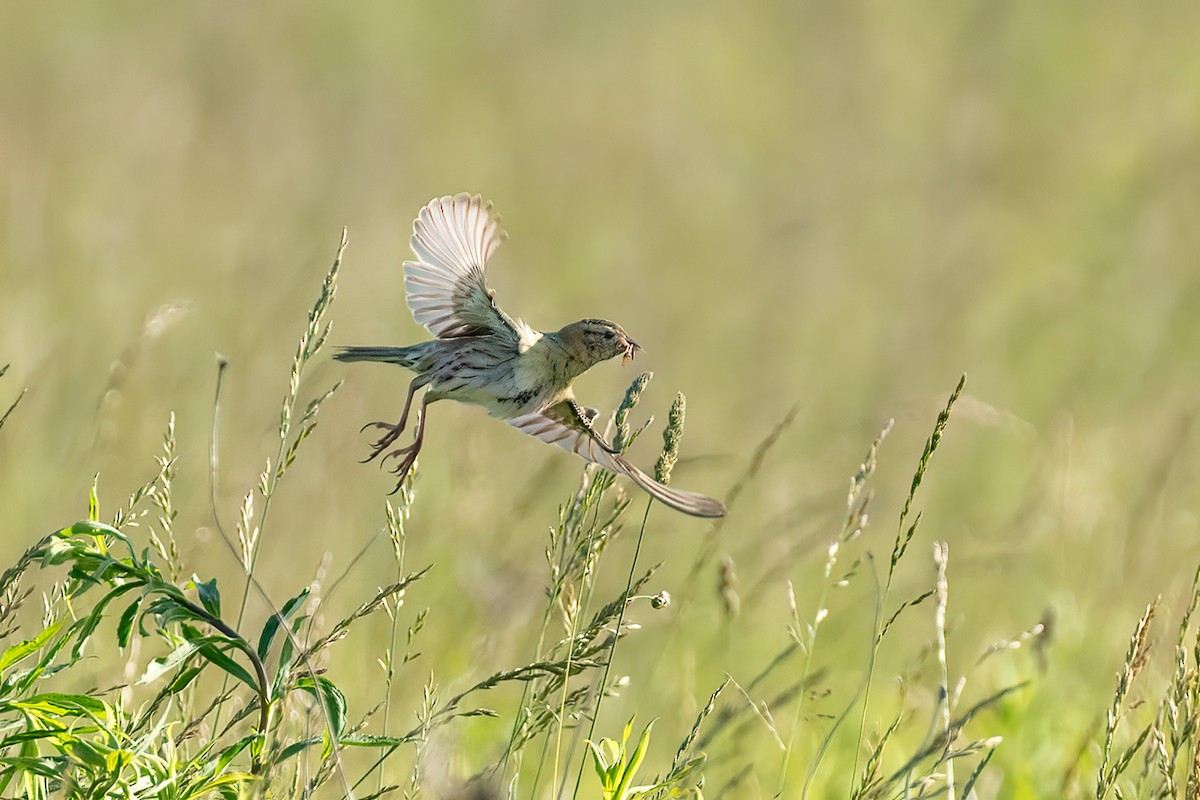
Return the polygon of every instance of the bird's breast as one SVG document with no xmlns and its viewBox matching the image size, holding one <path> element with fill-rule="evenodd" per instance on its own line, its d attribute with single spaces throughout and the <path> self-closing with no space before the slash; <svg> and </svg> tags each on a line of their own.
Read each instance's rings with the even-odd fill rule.
<svg viewBox="0 0 1200 800">
<path fill-rule="evenodd" d="M 522 390 L 534 391 L 540 395 L 549 396 L 556 395 L 567 389 L 574 377 L 569 367 L 569 355 L 560 347 L 555 347 L 551 341 L 544 338 L 516 358 L 515 381 Z"/>
</svg>

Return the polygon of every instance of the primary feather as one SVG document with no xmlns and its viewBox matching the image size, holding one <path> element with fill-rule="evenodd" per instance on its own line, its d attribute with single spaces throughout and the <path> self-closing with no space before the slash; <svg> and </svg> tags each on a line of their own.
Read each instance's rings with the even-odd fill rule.
<svg viewBox="0 0 1200 800">
<path fill-rule="evenodd" d="M 411 245 L 417 260 L 404 261 L 406 301 L 417 322 L 425 326 L 435 337 L 444 339 L 468 336 L 493 335 L 522 342 L 535 337 L 535 332 L 521 321 L 512 319 L 496 306 L 484 273 L 488 260 L 506 237 L 491 203 L 476 195 L 459 194 L 435 199 L 423 208 L 415 222 Z"/>
</svg>

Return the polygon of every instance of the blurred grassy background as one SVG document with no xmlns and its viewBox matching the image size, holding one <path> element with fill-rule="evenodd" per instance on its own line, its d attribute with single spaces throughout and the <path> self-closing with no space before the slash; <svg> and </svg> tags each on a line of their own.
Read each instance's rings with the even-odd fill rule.
<svg viewBox="0 0 1200 800">
<path fill-rule="evenodd" d="M 1101 3 L 774 3 L 734 9 L 723 3 L 448 3 L 7 5 L 0 12 L 0 361 L 14 364 L 0 384 L 0 406 L 27 385 L 30 392 L 0 436 L 1 554 L 11 559 L 38 536 L 82 516 L 94 472 L 109 511 L 150 474 L 169 411 L 178 414 L 180 526 L 188 565 L 233 579 L 235 566 L 209 530 L 206 466 L 216 350 L 228 356 L 219 500 L 229 520 L 271 452 L 291 353 L 344 224 L 350 231 L 332 337 L 338 343 L 409 343 L 425 336 L 403 306 L 401 272 L 413 215 L 431 196 L 468 189 L 494 199 L 510 233 L 490 276 L 505 309 L 546 330 L 587 315 L 617 319 L 647 348 L 635 366 L 657 372 L 642 405 L 664 416 L 675 390 L 688 394 L 688 431 L 676 484 L 721 496 L 744 471 L 754 447 L 797 401 L 801 410 L 723 528 L 719 550 L 736 561 L 744 613 L 728 621 L 706 572 L 685 615 L 652 617 L 619 658 L 636 679 L 610 720 L 658 715 L 663 759 L 724 671 L 747 680 L 786 642 L 786 577 L 811 608 L 827 541 L 837 532 L 847 479 L 887 417 L 898 421 L 881 454 L 872 549 L 884 554 L 923 439 L 961 371 L 971 381 L 929 477 L 919 558 L 934 538 L 951 542 L 952 669 L 965 670 L 988 643 L 1058 614 L 1046 673 L 991 727 L 1006 735 L 988 791 L 1013 798 L 1052 784 L 1103 712 L 1128 632 L 1145 602 L 1162 591 L 1174 608 L 1197 559 L 1196 399 L 1200 390 L 1200 179 L 1199 6 Z M 437 564 L 409 602 L 432 609 L 411 691 L 433 670 L 448 687 L 532 654 L 527 620 L 543 603 L 545 534 L 580 465 L 487 419 L 477 408 L 434 407 L 410 533 L 410 565 Z M 322 572 L 337 576 L 380 527 L 387 476 L 357 463 L 368 447 L 361 423 L 396 415 L 408 376 L 381 366 L 345 369 L 323 361 L 309 391 L 346 377 L 284 487 L 263 550 L 265 582 L 281 598 Z M 667 561 L 653 585 L 677 592 L 705 525 L 655 508 L 643 564 Z M 865 583 L 832 606 L 826 662 L 861 665 L 872 605 Z M 580 396 L 608 412 L 636 371 L 609 363 L 585 378 Z M 392 575 L 380 538 L 339 599 L 348 608 Z M 370 637 L 354 636 L 345 651 L 368 653 L 334 668 L 374 704 Z M 487 761 L 503 724 L 465 725 L 464 770 Z M 905 597 L 930 583 L 919 569 L 906 576 Z M 651 465 L 657 436 L 645 437 L 636 460 Z M 1021 656 L 1010 669 L 1029 676 L 1033 661 Z M 911 635 L 932 636 L 927 613 Z M 740 755 L 711 768 L 730 775 Z"/>
</svg>

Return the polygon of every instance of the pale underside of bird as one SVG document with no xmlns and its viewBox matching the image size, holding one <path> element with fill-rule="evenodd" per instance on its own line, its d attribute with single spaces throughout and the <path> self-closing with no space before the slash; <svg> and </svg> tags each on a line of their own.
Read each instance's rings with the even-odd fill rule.
<svg viewBox="0 0 1200 800">
<path fill-rule="evenodd" d="M 483 274 L 488 261 L 505 237 L 491 203 L 476 195 L 460 194 L 433 199 L 417 216 L 411 243 L 416 259 L 404 262 L 406 301 L 416 320 L 436 338 L 406 347 L 344 347 L 334 357 L 343 361 L 373 361 L 397 364 L 418 373 L 408 389 L 403 411 L 398 423 L 376 422 L 367 424 L 385 431 L 366 461 L 376 458 L 395 442 L 405 429 L 415 394 L 424 387 L 414 440 L 410 445 L 390 451 L 382 459 L 400 458 L 394 470 L 402 481 L 415 462 L 423 442 L 428 404 L 445 398 L 483 406 L 491 414 L 523 432 L 567 450 L 607 470 L 627 476 L 656 499 L 684 513 L 702 517 L 723 517 L 724 505 L 710 497 L 665 486 L 627 461 L 592 426 L 598 412 L 577 405 L 571 386 L 574 379 L 595 364 L 619 355 L 629 361 L 640 347 L 617 324 L 597 319 L 584 319 L 552 333 L 541 333 L 499 309 Z"/>
</svg>

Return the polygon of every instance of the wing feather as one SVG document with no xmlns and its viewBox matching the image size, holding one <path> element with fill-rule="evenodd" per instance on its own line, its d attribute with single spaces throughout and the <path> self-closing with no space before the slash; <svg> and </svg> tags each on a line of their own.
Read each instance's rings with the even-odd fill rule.
<svg viewBox="0 0 1200 800">
<path fill-rule="evenodd" d="M 404 262 L 406 299 L 415 319 L 438 338 L 486 335 L 499 335 L 526 349 L 539 336 L 522 322 L 513 320 L 496 306 L 484 275 L 487 262 L 505 237 L 493 205 L 480 197 L 463 193 L 434 199 L 420 211 L 414 225 L 411 246 L 417 260 Z"/>
<path fill-rule="evenodd" d="M 694 516 L 711 518 L 724 516 L 726 508 L 719 502 L 701 494 L 675 489 L 660 483 L 627 461 L 599 436 L 582 415 L 577 405 L 570 399 L 538 411 L 505 420 L 513 427 L 546 443 L 556 445 L 609 471 L 625 475 L 656 499 L 674 509 Z"/>
</svg>

